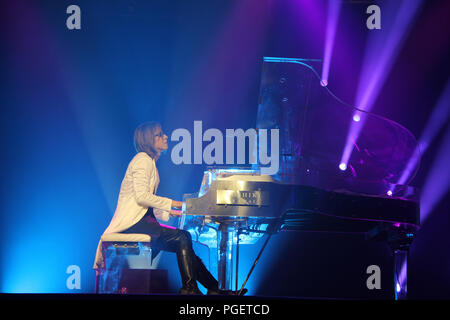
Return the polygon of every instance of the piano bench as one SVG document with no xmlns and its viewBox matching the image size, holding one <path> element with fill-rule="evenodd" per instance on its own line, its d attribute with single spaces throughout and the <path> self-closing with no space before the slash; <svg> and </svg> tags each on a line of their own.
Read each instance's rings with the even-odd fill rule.
<svg viewBox="0 0 450 320">
<path fill-rule="evenodd" d="M 167 270 L 160 269 L 156 269 L 159 259 L 159 255 L 152 261 L 151 237 L 146 234 L 130 234 L 112 233 L 101 236 L 102 246 L 102 253 L 104 260 L 104 269 L 97 269 L 96 276 L 95 293 L 121 293 L 123 294 L 168 293 L 168 277 Z"/>
</svg>

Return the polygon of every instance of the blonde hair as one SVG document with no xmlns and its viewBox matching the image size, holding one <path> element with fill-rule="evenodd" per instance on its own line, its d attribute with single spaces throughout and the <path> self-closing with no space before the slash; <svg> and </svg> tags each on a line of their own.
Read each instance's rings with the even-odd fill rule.
<svg viewBox="0 0 450 320">
<path fill-rule="evenodd" d="M 134 145 L 137 152 L 143 152 L 147 153 L 150 157 L 154 159 L 158 154 L 154 147 L 155 139 L 154 130 L 161 127 L 160 123 L 153 121 L 150 122 L 142 123 L 135 129 L 134 136 Z"/>
</svg>

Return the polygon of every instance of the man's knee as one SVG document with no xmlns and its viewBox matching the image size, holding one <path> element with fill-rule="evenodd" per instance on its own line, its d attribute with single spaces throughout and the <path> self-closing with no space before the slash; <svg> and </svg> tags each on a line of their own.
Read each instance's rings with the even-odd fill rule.
<svg viewBox="0 0 450 320">
<path fill-rule="evenodd" d="M 192 247 L 192 239 L 191 235 L 188 231 L 182 230 L 181 231 L 180 236 L 179 241 L 180 239 L 180 247 L 183 248 L 188 248 Z"/>
</svg>

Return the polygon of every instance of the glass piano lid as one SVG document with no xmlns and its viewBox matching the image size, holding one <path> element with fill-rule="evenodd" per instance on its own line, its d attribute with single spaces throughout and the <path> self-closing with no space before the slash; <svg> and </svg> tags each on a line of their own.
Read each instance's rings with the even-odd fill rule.
<svg viewBox="0 0 450 320">
<path fill-rule="evenodd" d="M 320 60 L 314 60 L 265 57 L 262 70 L 259 101 L 256 125 L 256 129 L 279 129 L 279 172 L 273 177 L 278 181 L 284 183 L 301 184 L 347 192 L 390 197 L 404 197 L 410 199 L 417 199 L 417 190 L 407 185 L 417 173 L 420 154 L 415 137 L 405 128 L 395 122 L 372 113 L 364 111 L 345 103 L 334 95 L 327 87 L 320 86 L 320 77 L 316 70 L 320 68 Z"/>
<path fill-rule="evenodd" d="M 205 194 L 211 185 L 213 181 L 217 180 L 238 181 L 248 181 L 269 182 L 273 182 L 275 181 L 273 177 L 268 175 L 261 175 L 260 170 L 258 169 L 229 168 L 218 168 L 211 168 L 205 171 L 202 180 L 200 190 L 198 194 L 199 197 Z"/>
</svg>

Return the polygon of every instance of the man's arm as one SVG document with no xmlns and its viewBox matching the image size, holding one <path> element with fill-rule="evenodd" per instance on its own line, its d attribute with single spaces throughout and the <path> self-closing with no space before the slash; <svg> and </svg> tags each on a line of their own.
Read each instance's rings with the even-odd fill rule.
<svg viewBox="0 0 450 320">
<path fill-rule="evenodd" d="M 153 167 L 151 160 L 143 157 L 137 160 L 133 165 L 131 172 L 133 180 L 133 186 L 135 198 L 138 204 L 144 207 L 150 207 L 166 211 L 170 211 L 173 205 L 179 205 L 179 201 L 174 201 L 168 198 L 159 196 L 153 194 L 153 190 L 155 186 L 152 183 L 151 179 Z"/>
</svg>

